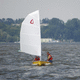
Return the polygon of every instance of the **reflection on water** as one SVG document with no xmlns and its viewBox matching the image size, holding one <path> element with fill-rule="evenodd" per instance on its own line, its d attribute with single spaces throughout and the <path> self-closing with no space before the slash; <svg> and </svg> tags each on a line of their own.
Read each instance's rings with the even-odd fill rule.
<svg viewBox="0 0 80 80">
<path fill-rule="evenodd" d="M 3 43 L 1 44 L 0 45 L 0 80 L 80 80 L 80 43 L 43 43 L 42 46 L 42 60 L 46 61 L 45 60 L 47 59 L 47 55 L 46 52 L 49 51 L 53 57 L 53 64 L 48 66 L 34 66 L 32 65 L 32 61 L 35 56 L 32 56 L 28 54 L 22 53 L 20 53 L 18 52 L 19 48 L 19 44 L 11 43 Z"/>
</svg>

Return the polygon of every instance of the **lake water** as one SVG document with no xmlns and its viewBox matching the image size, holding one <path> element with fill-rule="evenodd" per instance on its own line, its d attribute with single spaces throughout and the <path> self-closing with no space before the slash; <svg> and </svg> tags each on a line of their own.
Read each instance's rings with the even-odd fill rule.
<svg viewBox="0 0 80 80">
<path fill-rule="evenodd" d="M 46 53 L 48 50 L 53 57 L 53 61 L 52 65 L 46 66 L 34 66 L 32 65 L 32 61 L 35 56 L 32 56 L 28 54 L 22 53 L 20 53 L 18 52 L 19 48 L 19 44 L 11 43 L 1 43 L 0 46 L 0 80 L 80 80 L 80 43 L 42 43 L 42 60 L 47 60 L 47 55 Z"/>
</svg>

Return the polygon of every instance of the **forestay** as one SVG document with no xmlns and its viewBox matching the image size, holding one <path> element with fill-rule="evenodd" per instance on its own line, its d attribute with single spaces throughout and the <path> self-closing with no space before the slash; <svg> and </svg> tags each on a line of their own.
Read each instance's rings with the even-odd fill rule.
<svg viewBox="0 0 80 80">
<path fill-rule="evenodd" d="M 40 23 L 39 14 L 39 10 L 38 10 L 30 14 L 28 14 L 28 15 L 24 20 L 22 23 L 21 27 L 20 36 L 20 51 L 23 52 L 33 55 L 41 56 L 41 41 L 40 28 Z"/>
</svg>

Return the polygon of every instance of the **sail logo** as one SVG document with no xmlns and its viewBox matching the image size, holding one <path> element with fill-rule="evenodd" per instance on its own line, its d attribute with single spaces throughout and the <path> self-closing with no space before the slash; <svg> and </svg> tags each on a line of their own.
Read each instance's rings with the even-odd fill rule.
<svg viewBox="0 0 80 80">
<path fill-rule="evenodd" d="M 34 24 L 34 20 L 33 19 L 29 22 L 32 24 Z"/>
</svg>

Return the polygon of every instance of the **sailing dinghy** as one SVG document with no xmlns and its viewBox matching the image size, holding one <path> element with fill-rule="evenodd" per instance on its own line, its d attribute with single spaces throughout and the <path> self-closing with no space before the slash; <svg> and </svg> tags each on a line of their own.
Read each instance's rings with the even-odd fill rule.
<svg viewBox="0 0 80 80">
<path fill-rule="evenodd" d="M 24 20 L 22 23 L 21 27 L 20 36 L 20 51 L 23 52 L 33 55 L 40 56 L 40 61 L 35 61 L 31 64 L 36 65 L 42 66 L 40 65 L 52 64 L 49 62 L 45 61 L 41 61 L 41 41 L 40 28 L 40 23 L 39 14 L 39 10 L 36 11 L 29 14 L 28 15 Z"/>
</svg>

